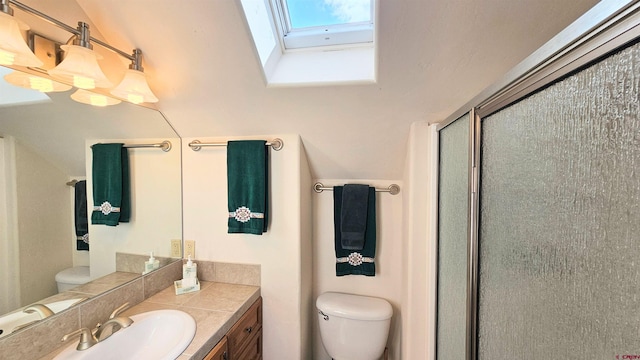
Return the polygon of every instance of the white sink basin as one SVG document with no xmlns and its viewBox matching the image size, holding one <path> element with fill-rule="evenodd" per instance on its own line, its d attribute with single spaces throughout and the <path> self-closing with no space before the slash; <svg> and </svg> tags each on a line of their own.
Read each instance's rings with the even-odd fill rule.
<svg viewBox="0 0 640 360">
<path fill-rule="evenodd" d="M 0 317 L 0 338 L 11 334 L 14 330 L 22 325 L 41 320 L 40 315 L 36 313 L 25 313 L 22 311 L 17 311 Z M 64 300 L 45 304 L 49 309 L 56 313 L 66 309 L 75 304 L 86 299 L 87 298 L 76 298 L 74 299 Z"/>
<path fill-rule="evenodd" d="M 69 339 L 70 345 L 63 350 L 55 359 L 62 360 L 79 360 L 83 359 L 100 360 L 123 360 L 128 359 L 145 360 L 176 359 L 187 347 L 195 335 L 196 327 L 195 320 L 187 313 L 177 310 L 157 310 L 130 316 L 134 323 L 128 327 L 118 331 L 108 338 L 86 350 L 80 351 L 76 350 L 79 338 Z"/>
</svg>

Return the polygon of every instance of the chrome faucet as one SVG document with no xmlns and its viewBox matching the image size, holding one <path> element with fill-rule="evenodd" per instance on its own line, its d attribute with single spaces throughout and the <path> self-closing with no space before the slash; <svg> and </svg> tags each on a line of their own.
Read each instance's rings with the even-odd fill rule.
<svg viewBox="0 0 640 360">
<path fill-rule="evenodd" d="M 82 328 L 66 335 L 62 339 L 63 342 L 76 335 L 80 335 L 80 340 L 76 349 L 79 350 L 86 350 L 99 342 L 103 341 L 119 330 L 130 326 L 133 322 L 133 320 L 125 316 L 120 316 L 118 315 L 129 307 L 129 303 L 125 303 L 113 311 L 107 321 L 103 324 L 98 323 L 95 329 L 91 330 L 87 328 Z"/>
<path fill-rule="evenodd" d="M 110 315 L 108 321 L 103 324 L 98 324 L 94 332 L 95 335 L 98 341 L 102 341 L 106 339 L 119 330 L 126 327 L 130 326 L 134 321 L 128 317 L 124 316 L 120 316 L 120 312 L 121 313 L 130 307 L 128 302 L 122 305 L 114 310 Z"/>
<path fill-rule="evenodd" d="M 128 317 L 120 316 L 109 320 L 100 326 L 95 333 L 95 336 L 98 342 L 105 340 L 119 330 L 126 327 L 130 326 L 134 321 Z"/>
<path fill-rule="evenodd" d="M 75 336 L 80 335 L 80 340 L 76 349 L 80 351 L 85 350 L 89 348 L 98 343 L 97 338 L 93 335 L 92 331 L 87 328 L 82 328 L 75 331 L 64 336 L 62 339 L 63 342 L 68 340 L 70 338 Z"/>
<path fill-rule="evenodd" d="M 39 314 L 41 319 L 47 318 L 48 317 L 54 315 L 54 312 L 49 308 L 45 305 L 41 304 L 34 304 L 27 307 L 22 312 L 30 314 L 35 312 Z"/>
<path fill-rule="evenodd" d="M 129 308 L 130 306 L 129 302 L 126 302 L 117 308 L 110 314 L 109 319 L 113 319 L 121 313 Z"/>
</svg>

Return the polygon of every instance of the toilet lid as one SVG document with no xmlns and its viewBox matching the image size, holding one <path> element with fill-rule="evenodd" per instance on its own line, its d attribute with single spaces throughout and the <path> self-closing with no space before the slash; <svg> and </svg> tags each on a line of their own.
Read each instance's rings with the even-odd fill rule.
<svg viewBox="0 0 640 360">
<path fill-rule="evenodd" d="M 69 268 L 63 270 L 56 274 L 55 278 L 56 282 L 71 284 L 78 284 L 76 285 L 84 284 L 88 282 L 90 278 L 90 268 L 87 266 L 79 266 L 75 267 Z"/>
<path fill-rule="evenodd" d="M 331 292 L 325 292 L 317 298 L 316 305 L 317 309 L 328 315 L 332 315 L 348 319 L 363 320 L 385 320 L 392 317 L 393 311 L 389 302 L 380 298 L 341 293 Z"/>
</svg>

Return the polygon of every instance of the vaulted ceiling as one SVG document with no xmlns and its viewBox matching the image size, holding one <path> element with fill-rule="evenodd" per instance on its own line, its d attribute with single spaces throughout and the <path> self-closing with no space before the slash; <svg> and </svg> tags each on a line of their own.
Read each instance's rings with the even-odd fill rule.
<svg viewBox="0 0 640 360">
<path fill-rule="evenodd" d="M 58 0 L 55 11 L 64 12 L 65 6 L 80 7 L 106 41 L 121 49 L 142 48 L 145 58 L 145 70 L 152 88 L 160 100 L 157 105 L 182 137 L 232 137 L 292 133 L 300 135 L 315 178 L 374 179 L 402 179 L 407 139 L 411 123 L 418 121 L 438 122 L 456 110 L 593 6 L 596 0 L 379 0 L 378 29 L 378 80 L 376 84 L 293 88 L 267 88 L 258 59 L 238 0 L 197 0 L 177 2 L 172 0 Z M 25 1 L 37 9 L 41 1 Z"/>
</svg>

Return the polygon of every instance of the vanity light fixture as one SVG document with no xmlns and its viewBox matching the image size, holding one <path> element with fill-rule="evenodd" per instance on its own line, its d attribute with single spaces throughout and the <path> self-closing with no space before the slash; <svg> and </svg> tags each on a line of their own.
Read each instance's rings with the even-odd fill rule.
<svg viewBox="0 0 640 360">
<path fill-rule="evenodd" d="M 62 45 L 61 47 L 65 54 L 64 60 L 54 68 L 48 71 L 53 78 L 67 83 L 71 83 L 76 87 L 80 89 L 108 88 L 113 85 L 102 71 L 97 61 L 103 57 L 93 51 L 93 46 L 90 42 L 89 28 L 88 24 L 79 21 L 77 29 L 79 33 L 72 37 L 72 45 Z"/>
<path fill-rule="evenodd" d="M 142 51 L 134 48 L 132 56 L 104 42 L 90 36 L 89 25 L 79 21 L 77 29 L 67 25 L 41 12 L 14 0 L 0 0 L 0 43 L 0 64 L 9 65 L 10 54 L 5 56 L 4 39 L 9 33 L 3 26 L 4 17 L 17 21 L 12 17 L 13 11 L 9 6 L 9 3 L 24 11 L 59 27 L 73 34 L 66 45 L 61 46 L 65 56 L 61 63 L 52 69 L 48 70 L 49 77 L 67 84 L 72 84 L 80 90 L 99 88 L 111 88 L 113 85 L 101 69 L 98 63 L 101 56 L 93 51 L 93 44 L 97 44 L 130 60 L 131 64 L 120 84 L 110 92 L 115 96 L 135 104 L 146 102 L 153 103 L 159 100 L 149 88 L 142 66 Z M 75 101 L 101 106 L 112 105 L 121 101 L 105 95 L 97 95 L 91 100 L 86 101 L 88 94 L 78 91 L 71 96 Z M 21 42 L 26 48 L 28 53 L 39 62 L 19 63 L 15 61 L 15 65 L 30 67 L 39 67 L 43 64 L 30 50 L 17 30 Z M 3 55 L 7 60 L 3 63 Z M 16 60 L 19 56 L 12 55 Z"/>
<path fill-rule="evenodd" d="M 102 107 L 119 104 L 122 101 L 102 94 L 95 93 L 84 89 L 79 89 L 70 96 L 74 100 L 78 102 L 90 105 Z"/>
<path fill-rule="evenodd" d="M 31 51 L 22 36 L 21 30 L 25 31 L 29 29 L 27 25 L 13 17 L 13 9 L 8 6 L 8 0 L 0 0 L 0 65 L 16 65 L 29 67 L 32 66 L 40 66 L 44 63 L 36 57 Z"/>
<path fill-rule="evenodd" d="M 139 49 L 135 49 L 132 56 L 133 58 L 128 70 L 127 70 L 123 79 L 115 89 L 111 90 L 111 94 L 135 104 L 146 102 L 154 103 L 158 101 L 158 99 L 152 92 L 148 86 L 141 62 L 142 58 L 142 54 Z"/>
<path fill-rule="evenodd" d="M 65 84 L 43 77 L 18 71 L 14 71 L 4 76 L 4 80 L 13 85 L 29 89 L 33 89 L 42 92 L 58 92 L 70 90 L 73 86 Z"/>
</svg>

